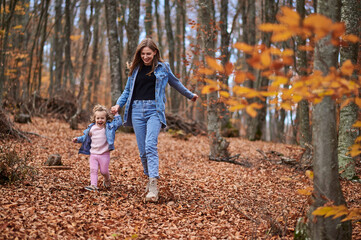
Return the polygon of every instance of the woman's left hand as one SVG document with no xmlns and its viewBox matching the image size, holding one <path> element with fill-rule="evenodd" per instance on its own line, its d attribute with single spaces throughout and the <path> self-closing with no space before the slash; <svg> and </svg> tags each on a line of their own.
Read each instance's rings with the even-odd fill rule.
<svg viewBox="0 0 361 240">
<path fill-rule="evenodd" d="M 194 94 L 193 99 L 192 97 L 191 101 L 195 102 L 199 96 L 196 94 Z"/>
</svg>

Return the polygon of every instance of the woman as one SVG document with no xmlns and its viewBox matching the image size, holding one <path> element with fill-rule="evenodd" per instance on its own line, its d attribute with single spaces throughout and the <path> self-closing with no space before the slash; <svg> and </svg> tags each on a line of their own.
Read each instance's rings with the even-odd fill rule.
<svg viewBox="0 0 361 240">
<path fill-rule="evenodd" d="M 122 107 L 126 104 L 124 115 L 124 126 L 133 126 L 136 137 L 141 160 L 143 166 L 144 174 L 148 176 L 149 180 L 146 189 L 146 201 L 156 202 L 158 199 L 158 193 L 157 180 L 159 177 L 159 160 L 157 148 L 158 140 L 160 129 L 166 127 L 165 106 L 166 99 L 165 94 L 165 90 L 167 83 L 183 95 L 192 101 L 196 101 L 198 95 L 191 92 L 173 75 L 168 63 L 165 63 L 160 56 L 159 49 L 152 39 L 146 38 L 139 44 L 137 48 L 131 64 L 128 80 L 122 95 L 118 99 L 115 106 L 110 109 L 114 115 Z"/>
</svg>

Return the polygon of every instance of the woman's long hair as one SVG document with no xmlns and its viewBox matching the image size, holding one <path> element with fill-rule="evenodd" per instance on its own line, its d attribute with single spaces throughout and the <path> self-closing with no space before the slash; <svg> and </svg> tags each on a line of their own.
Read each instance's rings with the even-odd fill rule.
<svg viewBox="0 0 361 240">
<path fill-rule="evenodd" d="M 131 64 L 130 67 L 129 75 L 130 77 L 133 73 L 134 69 L 138 66 L 142 67 L 144 64 L 142 59 L 141 58 L 141 52 L 144 47 L 149 47 L 152 51 L 156 51 L 156 54 L 153 59 L 152 64 L 152 68 L 150 72 L 147 74 L 151 74 L 153 71 L 154 73 L 154 69 L 158 62 L 163 62 L 165 61 L 161 58 L 159 48 L 151 38 L 147 38 L 143 39 L 139 45 L 138 45 Z"/>
</svg>

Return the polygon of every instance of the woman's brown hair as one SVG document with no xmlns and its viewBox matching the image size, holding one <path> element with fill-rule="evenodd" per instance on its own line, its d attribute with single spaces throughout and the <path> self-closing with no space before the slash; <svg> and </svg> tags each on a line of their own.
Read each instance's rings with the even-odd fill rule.
<svg viewBox="0 0 361 240">
<path fill-rule="evenodd" d="M 133 73 L 134 69 L 138 66 L 142 67 L 143 66 L 143 62 L 141 58 L 141 52 L 144 47 L 147 47 L 156 52 L 152 62 L 152 70 L 147 74 L 150 74 L 155 71 L 154 70 L 158 62 L 163 62 L 165 61 L 161 58 L 159 48 L 151 38 L 146 38 L 142 40 L 139 45 L 138 45 L 131 64 L 130 67 L 129 75 L 130 77 Z"/>
</svg>

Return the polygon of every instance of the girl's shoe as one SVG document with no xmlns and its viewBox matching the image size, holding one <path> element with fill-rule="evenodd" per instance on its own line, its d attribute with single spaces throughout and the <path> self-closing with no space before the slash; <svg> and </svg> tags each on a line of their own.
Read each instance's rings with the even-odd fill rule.
<svg viewBox="0 0 361 240">
<path fill-rule="evenodd" d="M 104 180 L 103 182 L 103 186 L 106 188 L 110 188 L 111 187 L 111 183 L 109 178 L 108 180 Z"/>
<path fill-rule="evenodd" d="M 98 188 L 96 186 L 92 185 L 88 186 L 86 186 L 85 189 L 89 191 L 98 191 Z"/>
</svg>

